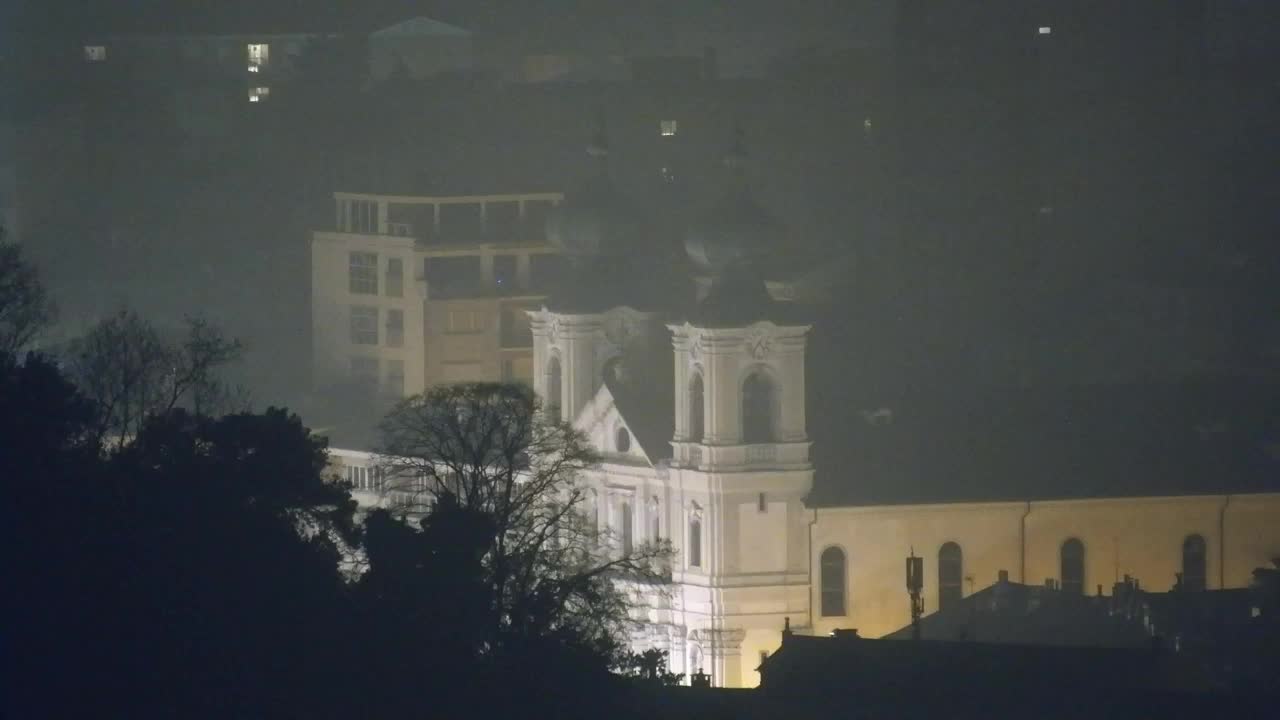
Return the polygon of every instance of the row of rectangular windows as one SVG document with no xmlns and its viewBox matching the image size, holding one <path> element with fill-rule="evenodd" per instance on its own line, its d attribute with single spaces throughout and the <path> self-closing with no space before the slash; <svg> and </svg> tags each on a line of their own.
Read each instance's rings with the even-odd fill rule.
<svg viewBox="0 0 1280 720">
<path fill-rule="evenodd" d="M 379 345 L 379 321 L 380 309 L 373 306 L 352 305 L 350 309 L 349 317 L 350 321 L 349 328 L 350 342 L 355 345 Z M 404 310 L 394 309 L 387 309 L 385 343 L 389 347 L 398 348 L 404 345 Z"/>
<path fill-rule="evenodd" d="M 520 283 L 517 255 L 501 254 L 492 257 L 492 287 L 486 287 L 480 256 L 474 255 L 427 258 L 424 262 L 423 276 L 432 298 L 441 299 L 479 295 L 489 293 L 512 294 L 538 287 L 549 287 L 562 271 L 563 259 L 553 254 L 533 254 L 529 260 L 529 279 L 527 284 Z M 348 263 L 348 286 L 350 295 L 379 295 L 379 254 L 373 252 L 351 251 Z M 387 258 L 382 293 L 388 297 L 404 297 L 404 266 L 402 258 Z M 347 221 L 355 232 L 376 232 L 376 219 L 366 214 L 374 210 L 357 202 L 352 204 L 356 216 Z"/>
<path fill-rule="evenodd" d="M 353 305 L 349 307 L 349 338 L 351 345 L 380 345 L 379 317 L 381 312 L 377 306 Z M 488 312 L 473 310 L 449 310 L 446 316 L 446 323 L 443 332 L 447 334 L 473 334 L 485 332 L 488 328 Z M 392 348 L 399 348 L 404 346 L 404 310 L 392 308 L 386 310 L 385 345 Z M 512 319 L 512 323 L 518 326 L 505 337 L 504 347 L 513 347 L 523 337 L 520 330 L 529 324 Z"/>
</svg>

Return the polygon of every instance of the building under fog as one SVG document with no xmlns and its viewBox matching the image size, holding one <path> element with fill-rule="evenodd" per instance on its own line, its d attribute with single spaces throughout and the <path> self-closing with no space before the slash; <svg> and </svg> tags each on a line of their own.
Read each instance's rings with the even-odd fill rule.
<svg viewBox="0 0 1280 720">
<path fill-rule="evenodd" d="M 315 231 L 311 245 L 314 386 L 323 390 L 346 384 L 358 384 L 366 394 L 396 399 L 421 392 L 434 384 L 469 381 L 532 382 L 532 340 L 527 310 L 541 306 L 554 274 L 555 251 L 544 239 L 543 228 L 548 211 L 562 201 L 562 193 L 539 193 L 436 197 L 360 194 L 335 192 L 335 224 L 331 230 Z"/>
<path fill-rule="evenodd" d="M 604 459 L 588 476 L 588 514 L 607 529 L 619 553 L 648 540 L 670 540 L 677 552 L 672 589 L 653 596 L 632 639 L 636 649 L 666 650 L 675 673 L 707 672 L 717 686 L 755 686 L 762 657 L 776 649 L 783 624 L 804 635 L 857 627 L 865 637 L 886 635 L 910 623 L 910 602 L 904 587 L 903 558 L 913 552 L 925 558 L 924 612 L 952 607 L 1000 577 L 1090 595 L 1127 574 L 1158 590 L 1180 576 L 1182 589 L 1245 587 L 1253 570 L 1280 555 L 1280 504 L 1276 456 L 1259 436 L 1245 436 L 1193 409 L 1139 395 L 1146 414 L 1115 411 L 1118 388 L 1076 389 L 1048 400 L 990 396 L 929 414 L 905 408 L 863 408 L 840 400 L 859 347 L 823 344 L 820 335 L 835 332 L 850 309 L 792 302 L 765 282 L 765 266 L 787 253 L 789 234 L 755 199 L 742 176 L 747 157 L 740 141 L 729 155 L 723 196 L 675 239 L 647 231 L 647 215 L 619 194 L 611 181 L 604 142 L 593 143 L 596 174 L 549 213 L 547 238 L 569 263 L 564 279 L 531 316 L 533 384 L 548 412 L 581 428 Z M 374 463 L 359 453 L 335 453 L 342 464 Z"/>
</svg>

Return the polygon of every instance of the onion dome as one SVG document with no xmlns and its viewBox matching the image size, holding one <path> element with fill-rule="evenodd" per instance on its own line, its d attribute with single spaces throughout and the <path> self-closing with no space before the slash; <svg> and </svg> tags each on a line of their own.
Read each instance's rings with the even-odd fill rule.
<svg viewBox="0 0 1280 720">
<path fill-rule="evenodd" d="M 711 289 L 686 318 L 689 322 L 702 327 L 736 327 L 767 319 L 781 321 L 789 312 L 773 300 L 767 289 L 761 270 L 764 259 L 782 249 L 785 229 L 752 198 L 745 180 L 746 152 L 739 127 L 733 146 L 723 162 L 732 175 L 732 186 L 725 198 L 700 220 L 692 224 L 685 237 L 685 251 L 694 265 L 712 276 Z"/>
<path fill-rule="evenodd" d="M 742 139 L 742 130 L 738 128 L 733 146 L 724 159 L 724 164 L 733 176 L 731 188 L 724 198 L 709 211 L 690 225 L 685 238 L 685 251 L 698 270 L 718 276 L 722 275 L 730 266 L 754 263 L 781 246 L 784 236 L 783 228 L 751 195 L 745 177 L 745 166 L 748 158 Z"/>
<path fill-rule="evenodd" d="M 596 162 L 596 174 L 579 190 L 569 194 L 564 203 L 552 210 L 547 219 L 546 232 L 548 241 L 572 262 L 578 263 L 600 256 L 620 256 L 635 253 L 643 247 L 644 231 L 642 216 L 615 189 L 610 176 L 608 162 L 608 144 L 602 127 L 598 127 L 586 151 Z"/>
</svg>

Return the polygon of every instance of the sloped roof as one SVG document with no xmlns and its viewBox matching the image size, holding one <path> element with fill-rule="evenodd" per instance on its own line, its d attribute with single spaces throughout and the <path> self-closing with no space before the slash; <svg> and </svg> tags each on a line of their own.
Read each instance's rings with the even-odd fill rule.
<svg viewBox="0 0 1280 720">
<path fill-rule="evenodd" d="M 932 613 L 921 619 L 921 636 L 933 640 L 963 640 L 987 643 L 1090 647 L 1124 647 L 1141 648 L 1149 646 L 1150 638 L 1139 619 L 1111 612 L 1114 598 L 1074 594 L 1041 586 L 1027 585 L 1005 581 L 996 583 L 963 598 L 956 606 Z M 909 625 L 887 635 L 884 639 L 909 640 L 914 632 Z"/>
<path fill-rule="evenodd" d="M 868 420 L 861 409 L 829 384 L 833 378 L 812 379 L 809 420 L 817 477 L 809 503 L 816 506 L 1053 499 L 1280 491 L 1280 460 L 1268 444 L 1276 441 L 1280 387 L 1223 382 L 948 391 L 935 387 L 892 400 L 878 425 Z"/>
<path fill-rule="evenodd" d="M 627 385 L 623 384 L 610 388 L 619 413 L 652 464 L 672 457 L 671 440 L 674 434 L 674 398 L 670 386 Z"/>
<path fill-rule="evenodd" d="M 369 36 L 378 38 L 395 37 L 428 36 L 470 37 L 472 33 L 462 28 L 423 16 L 417 16 L 371 32 Z"/>
</svg>

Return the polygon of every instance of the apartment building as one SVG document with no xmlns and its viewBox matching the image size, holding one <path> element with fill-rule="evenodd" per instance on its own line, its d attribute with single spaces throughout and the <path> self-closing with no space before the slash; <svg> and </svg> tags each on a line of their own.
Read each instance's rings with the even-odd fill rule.
<svg viewBox="0 0 1280 720">
<path fill-rule="evenodd" d="M 560 258 L 546 242 L 543 231 L 546 213 L 564 199 L 561 193 L 543 193 L 424 197 L 336 192 L 334 229 L 315 231 L 311 242 L 313 385 L 318 389 L 355 385 L 373 386 L 384 397 L 395 398 L 420 392 L 434 384 L 469 381 L 532 381 L 532 341 L 526 309 L 537 308 L 558 271 Z"/>
</svg>

